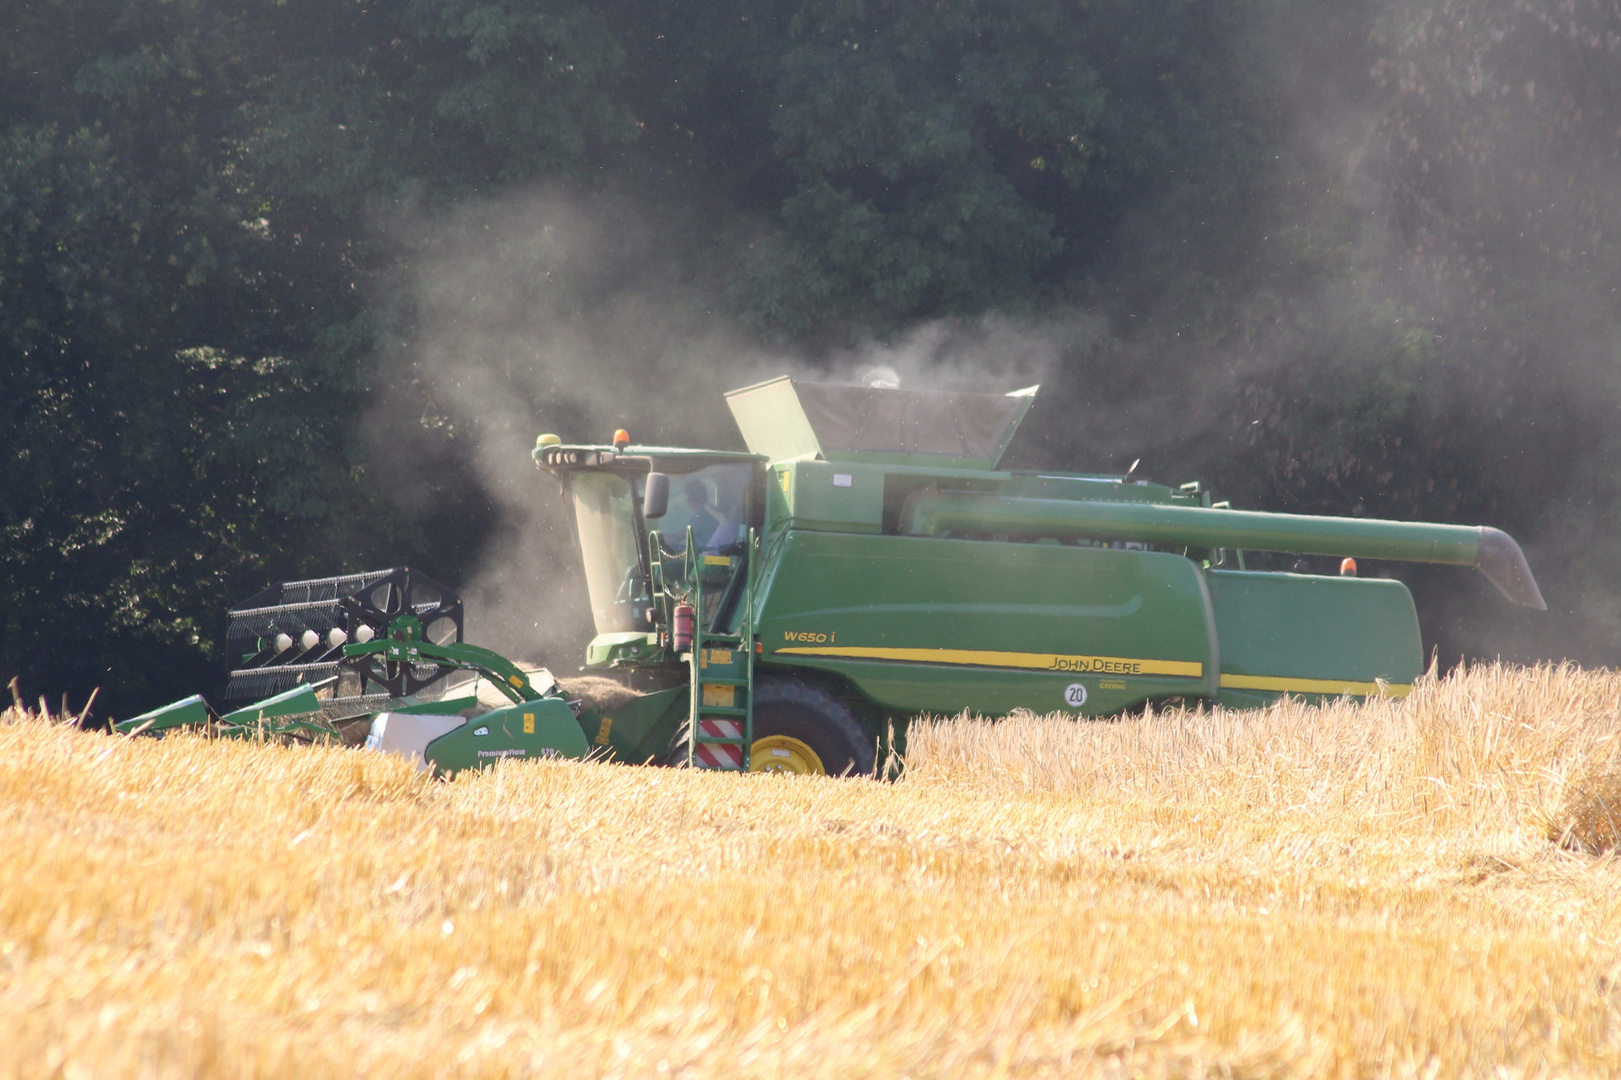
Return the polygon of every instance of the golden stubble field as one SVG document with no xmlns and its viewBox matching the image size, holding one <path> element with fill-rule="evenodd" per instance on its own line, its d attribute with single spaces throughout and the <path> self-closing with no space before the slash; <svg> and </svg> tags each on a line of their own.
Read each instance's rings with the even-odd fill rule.
<svg viewBox="0 0 1621 1080">
<path fill-rule="evenodd" d="M 25 1076 L 341 1075 L 842 1077 L 1115 1076 L 1616 1076 L 1621 1060 L 1621 674 L 1485 667 L 1422 684 L 1407 701 L 1242 713 L 1164 714 L 1096 724 L 1023 716 L 999 724 L 949 720 L 915 729 L 906 775 L 898 783 L 715 775 L 595 764 L 518 763 L 452 783 L 424 781 L 399 762 L 354 751 L 88 735 L 14 708 L 0 725 L 0 1074 Z"/>
</svg>

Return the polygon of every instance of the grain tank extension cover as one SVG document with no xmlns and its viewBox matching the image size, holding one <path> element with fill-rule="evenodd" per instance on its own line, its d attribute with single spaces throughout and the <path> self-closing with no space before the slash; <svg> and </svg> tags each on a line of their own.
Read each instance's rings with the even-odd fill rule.
<svg viewBox="0 0 1621 1080">
<path fill-rule="evenodd" d="M 831 461 L 857 461 L 995 469 L 1012 437 L 1033 402 L 1038 387 L 1033 386 L 1004 395 L 900 389 L 799 382 L 785 376 L 727 393 L 725 397 L 750 451 L 776 461 L 817 457 Z"/>
</svg>

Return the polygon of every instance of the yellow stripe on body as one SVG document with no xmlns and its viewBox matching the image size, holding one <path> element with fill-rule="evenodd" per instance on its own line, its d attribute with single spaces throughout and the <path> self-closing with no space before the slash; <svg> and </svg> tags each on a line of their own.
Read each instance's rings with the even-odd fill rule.
<svg viewBox="0 0 1621 1080">
<path fill-rule="evenodd" d="M 1203 677 L 1203 664 L 1196 662 L 1146 659 L 929 648 L 903 648 L 824 646 L 792 646 L 772 650 L 778 654 L 853 659 L 891 660 L 924 663 L 1043 670 L 1073 674 L 1136 675 L 1167 675 L 1194 678 Z"/>
<path fill-rule="evenodd" d="M 1339 696 L 1343 695 L 1404 697 L 1412 690 L 1409 684 L 1380 684 L 1376 682 L 1363 682 L 1222 674 L 1219 679 L 1221 688 Z"/>
</svg>

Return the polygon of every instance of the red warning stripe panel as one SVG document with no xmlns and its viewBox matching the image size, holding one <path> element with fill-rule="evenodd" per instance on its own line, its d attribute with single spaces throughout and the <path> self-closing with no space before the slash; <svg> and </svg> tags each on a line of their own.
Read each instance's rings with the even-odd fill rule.
<svg viewBox="0 0 1621 1080">
<path fill-rule="evenodd" d="M 698 764 L 709 767 L 733 769 L 742 769 L 742 751 L 740 746 L 700 744 L 695 749 L 694 759 Z"/>
<path fill-rule="evenodd" d="M 738 738 L 742 733 L 741 723 L 733 720 L 708 718 L 700 718 L 700 734 L 711 737 Z"/>
</svg>

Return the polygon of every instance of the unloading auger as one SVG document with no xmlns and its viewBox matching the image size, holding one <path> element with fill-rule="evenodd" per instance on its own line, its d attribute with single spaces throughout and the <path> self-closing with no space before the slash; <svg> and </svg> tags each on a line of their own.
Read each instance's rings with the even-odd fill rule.
<svg viewBox="0 0 1621 1080">
<path fill-rule="evenodd" d="M 995 395 L 811 384 L 780 378 L 726 394 L 748 453 L 633 445 L 623 430 L 608 444 L 573 444 L 542 434 L 532 454 L 537 467 L 558 480 L 578 534 L 583 576 L 596 624 L 581 677 L 559 681 L 462 642 L 462 602 L 442 586 L 407 568 L 276 586 L 233 610 L 230 639 L 242 661 L 230 676 L 229 702 L 269 693 L 220 716 L 195 697 L 119 725 L 126 732 L 206 723 L 227 734 L 336 739 L 405 755 L 442 774 L 515 758 L 588 756 L 728 770 L 874 774 L 919 713 L 1004 715 L 1017 708 L 1098 717 L 1149 704 L 1209 702 L 1240 709 L 1277 700 L 1404 695 L 1424 666 L 1413 598 L 1399 580 L 1358 576 L 1355 559 L 1441 563 L 1477 568 L 1514 604 L 1546 608 L 1520 546 L 1497 528 L 1252 512 L 1213 502 L 1196 482 L 1175 488 L 1126 476 L 1002 470 L 999 463 L 1037 388 Z M 1333 560 L 1323 573 L 1252 568 L 1255 552 Z M 454 696 L 445 677 L 475 671 L 487 692 Z"/>
</svg>

